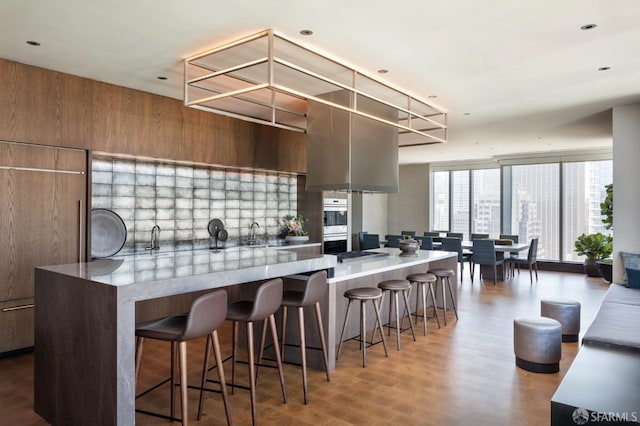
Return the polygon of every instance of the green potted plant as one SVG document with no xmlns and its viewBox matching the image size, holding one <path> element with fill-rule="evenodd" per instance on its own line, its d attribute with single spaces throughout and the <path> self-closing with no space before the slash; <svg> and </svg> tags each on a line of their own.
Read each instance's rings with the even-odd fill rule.
<svg viewBox="0 0 640 426">
<path fill-rule="evenodd" d="M 586 274 L 591 277 L 597 277 L 601 276 L 600 272 L 598 271 L 597 262 L 607 258 L 611 255 L 613 249 L 612 242 L 612 237 L 601 233 L 597 233 L 593 234 L 581 234 L 574 243 L 574 246 L 578 255 L 586 256 L 584 263 L 584 269 Z"/>
<path fill-rule="evenodd" d="M 605 229 L 611 230 L 613 226 L 613 184 L 605 185 L 606 195 L 605 200 L 600 204 L 602 219 Z M 597 266 L 602 277 L 611 284 L 612 280 L 612 259 L 608 257 L 600 261 L 597 261 Z"/>
</svg>

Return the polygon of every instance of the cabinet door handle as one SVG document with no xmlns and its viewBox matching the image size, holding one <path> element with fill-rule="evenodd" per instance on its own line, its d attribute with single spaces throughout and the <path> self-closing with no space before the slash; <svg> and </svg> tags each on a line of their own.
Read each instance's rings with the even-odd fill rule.
<svg viewBox="0 0 640 426">
<path fill-rule="evenodd" d="M 2 312 L 7 312 L 25 309 L 33 308 L 34 306 L 34 304 L 24 304 L 26 305 L 21 305 L 2 309 Z"/>
<path fill-rule="evenodd" d="M 79 201 L 79 250 L 78 263 L 81 263 L 83 259 L 83 203 L 81 199 Z"/>
</svg>

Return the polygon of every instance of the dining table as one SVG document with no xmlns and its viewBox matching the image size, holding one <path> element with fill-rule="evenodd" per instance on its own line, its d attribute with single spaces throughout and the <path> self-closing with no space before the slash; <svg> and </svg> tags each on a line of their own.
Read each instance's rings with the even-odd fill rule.
<svg viewBox="0 0 640 426">
<path fill-rule="evenodd" d="M 495 245 L 496 259 L 505 259 L 505 253 L 509 253 L 513 254 L 522 252 L 528 250 L 531 244 L 527 243 L 523 243 L 501 244 L 496 243 Z M 489 266 L 481 265 L 481 276 L 485 279 L 492 280 L 494 276 L 494 272 L 493 268 Z M 462 247 L 465 254 L 472 254 L 473 250 L 473 241 L 469 240 L 462 240 Z M 498 265 L 496 269 L 497 279 L 500 280 L 505 280 L 505 269 L 503 265 Z M 434 249 L 441 249 L 441 242 L 434 242 L 433 245 Z"/>
</svg>

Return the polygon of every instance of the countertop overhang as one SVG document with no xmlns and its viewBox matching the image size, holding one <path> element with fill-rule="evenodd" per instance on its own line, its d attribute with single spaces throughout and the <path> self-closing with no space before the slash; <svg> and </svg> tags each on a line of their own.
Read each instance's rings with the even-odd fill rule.
<svg viewBox="0 0 640 426">
<path fill-rule="evenodd" d="M 376 257 L 372 259 L 364 257 L 360 260 L 346 263 L 338 263 L 334 268 L 334 276 L 326 280 L 329 284 L 361 277 L 377 273 L 389 271 L 436 261 L 453 257 L 457 257 L 457 253 L 435 250 L 418 250 L 415 257 L 406 257 L 400 256 L 401 252 L 398 248 L 387 248 L 372 249 L 366 251 L 370 251 L 387 254 L 387 257 Z"/>
<path fill-rule="evenodd" d="M 337 263 L 336 256 L 290 251 L 282 247 L 232 247 L 217 251 L 205 249 L 155 253 L 151 252 L 95 260 L 91 262 L 38 267 L 40 269 L 118 288 L 119 296 L 130 300 L 142 300 L 268 279 L 310 271 L 334 268 Z"/>
</svg>

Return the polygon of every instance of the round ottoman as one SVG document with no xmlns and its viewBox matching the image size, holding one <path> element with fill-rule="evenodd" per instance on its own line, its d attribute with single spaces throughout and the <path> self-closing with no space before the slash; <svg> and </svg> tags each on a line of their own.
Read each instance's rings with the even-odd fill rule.
<svg viewBox="0 0 640 426">
<path fill-rule="evenodd" d="M 568 299 L 547 299 L 545 300 L 541 300 L 541 316 L 551 318 L 560 322 L 562 326 L 562 342 L 577 342 L 580 330 L 580 303 L 574 300 Z"/>
<path fill-rule="evenodd" d="M 516 358 L 516 365 L 526 370 L 539 373 L 554 373 L 559 371 L 559 362 L 561 358 L 562 328 L 561 323 L 551 318 L 541 317 L 518 317 L 514 319 L 514 351 Z"/>
</svg>

